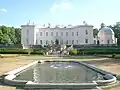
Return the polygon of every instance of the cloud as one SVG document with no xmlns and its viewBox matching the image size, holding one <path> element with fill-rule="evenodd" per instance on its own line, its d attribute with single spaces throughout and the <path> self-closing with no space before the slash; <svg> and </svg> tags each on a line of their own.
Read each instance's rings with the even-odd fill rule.
<svg viewBox="0 0 120 90">
<path fill-rule="evenodd" d="M 7 9 L 3 8 L 2 9 L 1 7 L 0 12 L 7 12 Z"/>
<path fill-rule="evenodd" d="M 72 5 L 70 0 L 62 0 L 62 1 L 58 3 L 56 2 L 54 2 L 50 9 L 51 14 L 52 13 L 55 13 L 56 11 L 63 10 L 67 10 L 72 8 Z"/>
</svg>

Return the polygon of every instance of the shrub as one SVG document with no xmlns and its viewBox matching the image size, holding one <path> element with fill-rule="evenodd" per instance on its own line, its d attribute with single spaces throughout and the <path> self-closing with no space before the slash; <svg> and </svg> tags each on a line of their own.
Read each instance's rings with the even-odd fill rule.
<svg viewBox="0 0 120 90">
<path fill-rule="evenodd" d="M 45 52 L 45 50 L 41 49 L 28 49 L 14 48 L 0 48 L 0 54 L 30 54 L 28 55 L 33 54 L 38 54 L 43 55 Z"/>
<path fill-rule="evenodd" d="M 112 54 L 112 58 L 115 58 L 116 54 Z"/>
<path fill-rule="evenodd" d="M 120 82 L 120 75 L 117 75 L 117 80 L 119 80 Z"/>
<path fill-rule="evenodd" d="M 75 49 L 73 49 L 69 51 L 69 54 L 72 55 L 77 55 L 77 50 Z"/>
<path fill-rule="evenodd" d="M 88 55 L 98 54 L 114 54 L 112 53 L 120 54 L 120 48 L 83 48 L 85 49 L 81 48 L 83 49 L 78 49 L 77 53 L 78 51 L 78 55 L 82 55 L 82 51 L 83 52 Z M 113 56 L 114 56 L 115 55 L 113 55 Z"/>
</svg>

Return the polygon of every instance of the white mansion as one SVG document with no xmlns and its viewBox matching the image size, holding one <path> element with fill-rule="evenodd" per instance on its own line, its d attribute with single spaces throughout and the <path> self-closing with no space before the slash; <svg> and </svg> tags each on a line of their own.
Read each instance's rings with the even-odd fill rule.
<svg viewBox="0 0 120 90">
<path fill-rule="evenodd" d="M 115 38 L 113 30 L 107 27 L 104 27 L 101 29 L 100 30 L 97 37 L 95 39 L 93 36 L 93 26 L 91 25 L 86 25 L 88 24 L 82 25 L 75 25 L 77 26 L 69 25 L 66 26 L 62 25 L 56 25 L 54 26 L 49 24 L 47 25 L 40 25 L 29 24 L 25 25 L 20 26 L 22 27 L 21 36 L 21 43 L 23 46 L 23 48 L 27 48 L 31 45 L 44 45 L 51 44 L 68 45 L 66 44 L 71 45 L 82 45 L 95 44 L 99 43 L 100 44 L 115 44 L 117 43 L 117 39 Z"/>
</svg>

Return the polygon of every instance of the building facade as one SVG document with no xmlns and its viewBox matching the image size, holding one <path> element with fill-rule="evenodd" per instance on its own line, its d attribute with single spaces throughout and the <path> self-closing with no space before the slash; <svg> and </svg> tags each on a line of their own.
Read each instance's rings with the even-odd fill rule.
<svg viewBox="0 0 120 90">
<path fill-rule="evenodd" d="M 103 29 L 102 27 L 98 33 L 98 37 L 97 35 L 98 38 L 97 38 L 99 42 L 97 43 L 102 44 L 117 44 L 117 38 L 115 38 L 115 34 L 113 30 L 111 28 L 104 26 Z"/>
<path fill-rule="evenodd" d="M 91 25 L 78 25 L 74 26 L 70 25 L 66 26 L 59 25 L 53 26 L 49 25 L 47 26 L 43 25 L 45 26 L 32 25 L 29 24 L 25 25 L 20 26 L 22 27 L 21 36 L 21 43 L 23 46 L 23 48 L 28 48 L 28 46 L 33 45 L 43 45 L 52 44 L 67 45 L 67 44 L 70 45 L 80 45 L 89 44 L 93 44 L 93 26 Z"/>
<path fill-rule="evenodd" d="M 117 43 L 117 39 L 115 37 L 113 30 L 107 27 L 103 27 L 98 33 L 97 37 L 95 39 L 93 36 L 93 26 L 91 25 L 86 25 L 88 24 L 82 25 L 75 25 L 77 26 L 69 25 L 65 26 L 61 25 L 53 25 L 55 26 L 48 24 L 47 26 L 45 25 L 40 25 L 28 24 L 26 25 L 22 25 L 21 28 L 22 26 L 21 37 L 21 43 L 23 46 L 23 48 L 29 48 L 30 45 L 42 45 L 42 46 L 50 44 L 51 45 L 55 44 L 60 45 L 81 45 L 98 44 L 115 44 Z"/>
</svg>

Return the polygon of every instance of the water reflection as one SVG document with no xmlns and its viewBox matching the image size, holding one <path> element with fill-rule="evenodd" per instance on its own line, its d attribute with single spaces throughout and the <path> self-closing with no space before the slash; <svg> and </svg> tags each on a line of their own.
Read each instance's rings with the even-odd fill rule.
<svg viewBox="0 0 120 90">
<path fill-rule="evenodd" d="M 36 65 L 32 68 L 25 71 L 15 79 L 22 80 L 27 80 L 32 81 L 36 83 L 84 83 L 91 82 L 95 80 L 102 79 L 102 75 L 82 65 L 77 63 L 67 62 L 46 62 L 43 64 L 38 64 Z M 79 89 L 33 89 L 36 90 L 81 90 Z M 16 90 L 23 90 L 25 89 L 21 89 L 17 88 Z M 34 90 L 32 89 L 27 89 L 30 90 Z"/>
<path fill-rule="evenodd" d="M 49 64 L 37 64 L 35 67 L 33 73 L 34 71 L 34 82 L 37 83 L 81 83 L 92 82 L 92 81 L 97 79 L 98 77 L 98 73 L 96 73 L 96 72 L 81 65 L 73 63 L 60 63 L 62 62 L 56 63 L 50 63 L 49 61 Z"/>
</svg>

